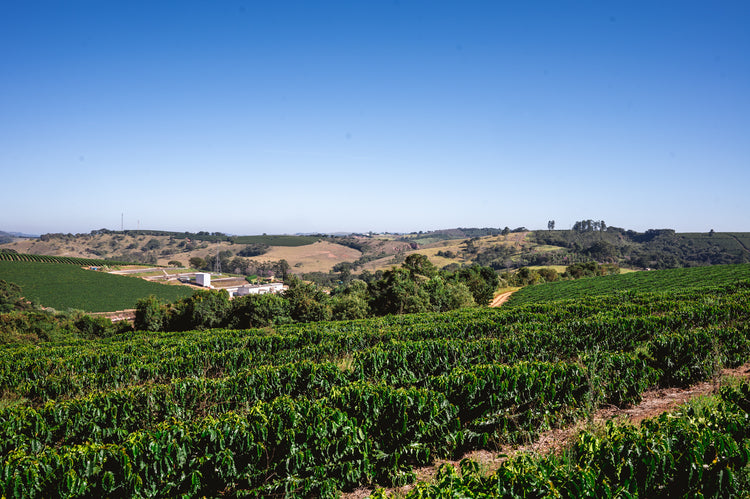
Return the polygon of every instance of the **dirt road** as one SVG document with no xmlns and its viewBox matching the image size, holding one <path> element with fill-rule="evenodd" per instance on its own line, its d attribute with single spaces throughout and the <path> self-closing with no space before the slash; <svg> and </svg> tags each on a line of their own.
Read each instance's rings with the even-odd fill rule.
<svg viewBox="0 0 750 499">
<path fill-rule="evenodd" d="M 515 291 L 507 291 L 509 292 L 502 293 L 496 296 L 493 300 L 490 305 L 490 307 L 498 307 L 505 303 L 514 292 Z"/>
</svg>

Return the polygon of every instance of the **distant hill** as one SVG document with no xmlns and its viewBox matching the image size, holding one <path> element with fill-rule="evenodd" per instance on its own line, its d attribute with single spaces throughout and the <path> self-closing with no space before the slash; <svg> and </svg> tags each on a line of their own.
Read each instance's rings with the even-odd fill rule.
<svg viewBox="0 0 750 499">
<path fill-rule="evenodd" d="M 670 229 L 651 229 L 642 233 L 615 227 L 608 227 L 604 230 L 563 230 L 535 231 L 534 236 L 535 242 L 561 247 L 569 252 L 585 256 L 600 262 L 610 262 L 633 267 L 660 269 L 725 264 L 736 264 L 750 262 L 750 233 L 711 232 L 705 233 L 678 233 Z"/>
<path fill-rule="evenodd" d="M 18 238 L 36 238 L 40 236 L 34 235 L 17 232 L 10 232 L 0 231 L 0 244 L 4 244 L 9 243 Z"/>
<path fill-rule="evenodd" d="M 661 269 L 750 262 L 750 233 L 730 232 L 678 233 L 670 229 L 654 229 L 638 232 L 587 220 L 577 222 L 572 230 L 528 230 L 524 228 L 454 228 L 404 234 L 372 234 L 327 235 L 323 234 L 232 236 L 217 232 L 190 233 L 151 230 L 127 231 L 96 230 L 86 234 L 45 234 L 36 239 L 19 239 L 0 244 L 0 248 L 30 254 L 117 260 L 147 264 L 195 266 L 191 261 L 202 261 L 203 269 L 212 270 L 218 257 L 223 272 L 266 275 L 290 272 L 325 285 L 334 285 L 342 278 L 338 275 L 355 276 L 365 271 L 374 272 L 398 266 L 411 253 L 425 254 L 439 268 L 478 264 L 491 267 L 498 271 L 509 271 L 526 266 L 567 266 L 575 263 L 591 261 L 614 264 L 633 269 Z"/>
</svg>

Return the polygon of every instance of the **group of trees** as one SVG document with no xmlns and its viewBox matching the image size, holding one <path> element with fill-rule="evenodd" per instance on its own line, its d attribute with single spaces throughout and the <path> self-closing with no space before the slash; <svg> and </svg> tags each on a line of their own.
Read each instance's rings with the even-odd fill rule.
<svg viewBox="0 0 750 499">
<path fill-rule="evenodd" d="M 606 223 L 602 220 L 598 221 L 587 219 L 588 220 L 577 221 L 573 226 L 572 230 L 578 232 L 606 231 L 607 227 Z M 550 221 L 552 222 L 552 227 L 547 226 L 551 231 L 554 226 L 554 221 Z"/>
<path fill-rule="evenodd" d="M 566 257 L 581 258 L 606 263 L 616 263 L 633 267 L 658 269 L 723 264 L 743 263 L 750 260 L 750 253 L 737 244 L 732 251 L 732 235 L 721 236 L 715 234 L 703 239 L 694 234 L 677 234 L 673 229 L 650 229 L 642 233 L 606 225 L 603 221 L 582 220 L 575 223 L 572 230 L 560 230 L 538 231 L 534 233 L 535 241 L 540 244 L 559 246 L 568 249 Z M 554 255 L 548 255 L 549 263 L 559 264 Z M 524 264 L 539 265 L 545 262 L 529 262 Z M 558 258 L 562 253 L 558 251 Z"/>
<path fill-rule="evenodd" d="M 549 267 L 537 269 L 532 269 L 528 267 L 522 267 L 513 273 L 507 272 L 500 275 L 501 281 L 510 286 L 518 287 L 562 280 L 577 279 L 589 277 L 619 274 L 621 269 L 616 265 L 612 264 L 600 264 L 594 261 L 587 261 L 572 264 L 566 267 L 566 271 L 561 274 L 557 272 L 554 268 Z"/>
<path fill-rule="evenodd" d="M 232 252 L 228 250 L 218 251 L 218 257 L 220 268 L 225 272 L 250 276 L 253 275 L 267 277 L 275 276 L 284 280 L 289 271 L 290 267 L 287 261 L 283 259 L 276 261 L 256 261 L 240 256 L 234 256 Z M 208 254 L 206 258 L 198 257 L 193 257 L 189 259 L 189 266 L 197 270 L 214 271 L 217 258 L 215 254 Z"/>
<path fill-rule="evenodd" d="M 314 284 L 303 281 L 291 274 L 287 277 L 288 289 L 282 294 L 248 295 L 231 300 L 225 291 L 205 290 L 173 303 L 164 303 L 153 297 L 140 300 L 136 308 L 135 328 L 140 330 L 171 331 L 218 327 L 245 328 L 297 322 L 358 319 L 381 315 L 426 312 L 440 312 L 469 306 L 486 305 L 490 302 L 499 283 L 499 278 L 494 270 L 476 265 L 451 272 L 439 270 L 424 255 L 415 254 L 407 256 L 401 267 L 386 271 L 366 282 L 360 279 L 353 279 L 346 283 L 342 282 L 329 293 Z"/>
</svg>

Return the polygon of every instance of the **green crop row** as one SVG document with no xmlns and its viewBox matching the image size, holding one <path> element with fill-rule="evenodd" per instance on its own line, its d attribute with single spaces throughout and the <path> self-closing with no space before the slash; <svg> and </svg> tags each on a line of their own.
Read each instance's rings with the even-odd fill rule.
<svg viewBox="0 0 750 499">
<path fill-rule="evenodd" d="M 51 263 L 69 264 L 81 266 L 100 266 L 129 265 L 133 262 L 125 262 L 112 260 L 94 259 L 75 257 L 71 257 L 48 255 L 27 254 L 6 252 L 4 251 L 0 253 L 0 261 L 15 262 L 28 262 Z"/>
<path fill-rule="evenodd" d="M 533 440 L 539 432 L 591 414 L 599 404 L 635 405 L 645 389 L 657 386 L 683 386 L 713 376 L 721 366 L 738 366 L 750 357 L 750 283 L 739 283 L 658 293 L 631 292 L 494 310 L 471 309 L 442 314 L 420 314 L 354 321 L 286 325 L 264 330 L 219 330 L 160 333 L 133 332 L 97 340 L 3 346 L 0 361 L 0 391 L 10 402 L 0 407 L 0 497 L 91 496 L 331 496 L 364 485 L 412 482 L 414 467 L 470 450 Z M 559 469 L 550 475 L 508 476 L 519 484 L 555 487 L 574 497 Z M 487 487 L 498 487 L 497 482 L 466 472 Z M 445 474 L 446 483 L 462 484 L 463 476 Z M 583 474 L 581 480 L 596 477 L 616 483 L 608 476 Z M 577 461 L 569 467 L 585 469 L 588 461 Z M 736 394 L 734 404 L 746 403 Z"/>
<path fill-rule="evenodd" d="M 193 290 L 183 286 L 172 286 L 146 281 L 141 279 L 88 270 L 75 265 L 58 263 L 22 262 L 0 261 L 0 279 L 17 284 L 20 287 L 25 298 L 46 307 L 50 307 L 60 310 L 76 309 L 91 312 L 102 312 L 129 309 L 133 309 L 139 299 L 154 295 L 166 300 L 175 300 L 192 295 Z"/>
<path fill-rule="evenodd" d="M 334 367 L 305 363 L 278 368 L 263 369 L 225 380 L 184 380 L 165 386 L 145 386 L 45 404 L 37 410 L 18 406 L 0 411 L 0 434 L 2 438 L 2 493 L 9 497 L 116 494 L 123 495 L 217 494 L 216 486 L 254 490 L 260 494 L 281 492 L 294 495 L 323 494 L 365 483 L 401 483 L 412 480 L 411 467 L 494 441 L 517 441 L 562 423 L 591 408 L 582 406 L 592 373 L 578 364 L 519 363 L 512 366 L 493 365 L 464 368 L 428 380 L 429 387 L 394 387 L 380 382 L 346 381 L 346 375 Z M 624 372 L 609 370 L 612 380 Z M 230 442 L 216 447 L 223 437 Z"/>
<path fill-rule="evenodd" d="M 750 483 L 747 470 L 750 457 L 750 386 L 746 382 L 738 387 L 722 389 L 719 404 L 698 408 L 688 406 L 675 413 L 644 421 L 640 426 L 609 422 L 604 433 L 581 432 L 575 443 L 565 454 L 542 457 L 523 455 L 505 461 L 496 472 L 488 476 L 482 474 L 478 463 L 468 460 L 461 461 L 460 471 L 449 465 L 442 466 L 434 482 L 418 484 L 408 492 L 399 496 L 407 499 L 457 497 L 489 498 L 494 497 L 520 498 L 537 497 L 704 497 L 708 498 L 745 497 Z M 377 499 L 388 497 L 382 489 L 371 496 Z"/>
<path fill-rule="evenodd" d="M 681 353 L 668 342 L 691 343 L 685 353 L 702 352 L 710 359 L 719 358 L 726 364 L 737 364 L 745 353 L 750 317 L 750 289 L 735 286 L 692 295 L 655 298 L 647 305 L 630 301 L 611 302 L 611 298 L 577 302 L 560 302 L 556 310 L 539 305 L 503 310 L 476 309 L 449 314 L 425 314 L 358 321 L 281 326 L 273 333 L 263 330 L 234 331 L 230 330 L 193 331 L 176 333 L 133 333 L 100 340 L 57 344 L 6 346 L 0 361 L 0 390 L 42 402 L 60 397 L 79 396 L 93 390 L 114 388 L 147 381 L 165 381 L 173 378 L 226 376 L 260 364 L 280 364 L 305 360 L 321 361 L 352 358 L 361 378 L 394 376 L 413 384 L 425 376 L 445 373 L 455 367 L 479 363 L 509 363 L 526 360 L 558 361 L 578 357 L 582 352 L 594 350 L 620 352 L 649 351 L 656 368 L 659 358 L 667 362 Z M 683 385 L 692 378 L 676 372 L 664 382 Z"/>
<path fill-rule="evenodd" d="M 682 291 L 704 287 L 726 285 L 750 279 L 750 264 L 741 264 L 737 265 L 718 265 L 712 266 L 636 272 L 616 275 L 540 284 L 523 288 L 512 295 L 507 306 L 517 306 L 530 303 L 564 299 L 577 299 L 600 295 L 621 294 L 629 292 L 652 292 L 656 290 L 663 292 Z"/>
</svg>

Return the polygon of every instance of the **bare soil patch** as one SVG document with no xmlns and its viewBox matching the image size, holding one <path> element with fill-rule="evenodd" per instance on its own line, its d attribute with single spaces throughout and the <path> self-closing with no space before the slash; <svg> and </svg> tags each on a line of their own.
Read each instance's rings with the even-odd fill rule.
<svg viewBox="0 0 750 499">
<path fill-rule="evenodd" d="M 507 291 L 509 292 L 502 293 L 496 296 L 493 300 L 490 305 L 490 307 L 499 307 L 506 302 L 515 291 Z"/>
</svg>

